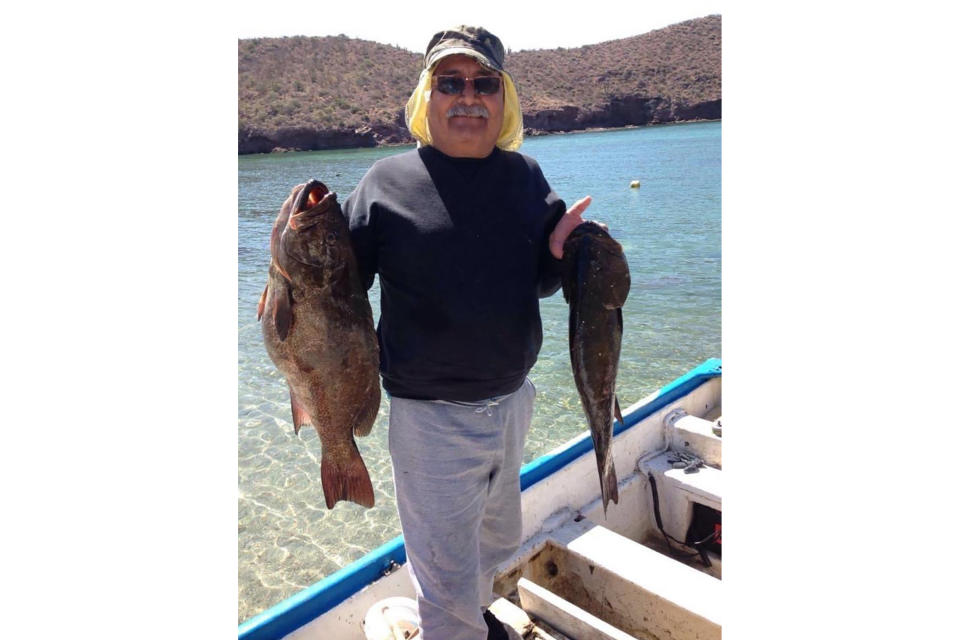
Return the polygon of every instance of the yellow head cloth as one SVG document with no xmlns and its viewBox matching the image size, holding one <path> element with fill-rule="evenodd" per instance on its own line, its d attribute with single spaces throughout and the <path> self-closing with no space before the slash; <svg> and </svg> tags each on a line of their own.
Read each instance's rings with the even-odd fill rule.
<svg viewBox="0 0 960 640">
<path fill-rule="evenodd" d="M 427 115 L 432 83 L 432 69 L 425 69 L 421 72 L 418 84 L 409 98 L 405 110 L 405 119 L 407 127 L 415 139 L 423 146 L 432 144 Z M 504 114 L 502 128 L 495 146 L 508 151 L 514 151 L 521 146 L 523 139 L 523 124 L 518 95 L 512 79 L 508 73 L 504 72 L 500 74 L 503 79 L 504 89 Z"/>
</svg>

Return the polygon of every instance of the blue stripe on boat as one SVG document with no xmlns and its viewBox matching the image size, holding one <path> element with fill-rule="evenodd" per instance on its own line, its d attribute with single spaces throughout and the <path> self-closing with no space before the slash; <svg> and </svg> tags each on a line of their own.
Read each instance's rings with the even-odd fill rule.
<svg viewBox="0 0 960 640">
<path fill-rule="evenodd" d="M 246 640 L 271 640 L 281 638 L 334 607 L 386 573 L 392 562 L 402 565 L 406 560 L 402 534 L 368 553 L 363 557 L 265 611 L 243 622 L 239 628 L 239 638 Z"/>
<path fill-rule="evenodd" d="M 238 636 L 239 640 L 275 640 L 288 634 L 333 608 L 384 574 L 393 563 L 400 565 L 407 561 L 401 534 L 342 569 L 326 577 L 315 584 L 242 623 L 239 627 Z M 660 389 L 654 399 L 624 416 L 624 423 L 615 422 L 614 433 L 619 434 L 662 408 L 687 394 L 708 380 L 721 375 L 721 359 L 712 358 Z M 521 488 L 526 489 L 593 449 L 591 438 L 588 431 L 560 451 L 544 455 L 523 466 L 520 473 Z"/>
</svg>

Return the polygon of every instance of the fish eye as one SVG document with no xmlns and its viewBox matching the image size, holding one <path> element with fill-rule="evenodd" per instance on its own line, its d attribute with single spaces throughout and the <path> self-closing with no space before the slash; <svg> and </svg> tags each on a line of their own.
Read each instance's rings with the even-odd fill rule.
<svg viewBox="0 0 960 640">
<path fill-rule="evenodd" d="M 326 241 L 329 243 L 334 243 L 337 239 L 337 234 L 334 232 L 329 232 L 326 237 Z"/>
</svg>

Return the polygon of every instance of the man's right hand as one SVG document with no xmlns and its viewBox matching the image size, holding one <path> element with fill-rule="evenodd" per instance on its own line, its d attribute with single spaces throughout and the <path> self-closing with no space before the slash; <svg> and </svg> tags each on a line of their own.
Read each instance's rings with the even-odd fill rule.
<svg viewBox="0 0 960 640">
<path fill-rule="evenodd" d="M 592 201 L 592 197 L 588 195 L 574 203 L 560 219 L 557 223 L 549 238 L 549 247 L 552 255 L 557 259 L 562 259 L 563 253 L 563 245 L 566 239 L 576 226 L 584 222 L 582 215 Z M 599 223 L 602 226 L 606 229 L 606 225 Z"/>
</svg>

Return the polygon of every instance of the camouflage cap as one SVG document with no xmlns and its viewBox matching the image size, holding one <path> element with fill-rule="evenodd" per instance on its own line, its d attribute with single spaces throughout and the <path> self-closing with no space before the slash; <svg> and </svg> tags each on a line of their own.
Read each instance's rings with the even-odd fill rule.
<svg viewBox="0 0 960 640">
<path fill-rule="evenodd" d="M 482 27 L 477 27 L 462 25 L 457 27 L 441 31 L 435 34 L 429 42 L 424 58 L 424 68 L 429 69 L 441 59 L 451 55 L 460 54 L 471 56 L 483 65 L 500 72 L 504 72 L 503 64 L 505 52 L 500 39 Z"/>
</svg>

